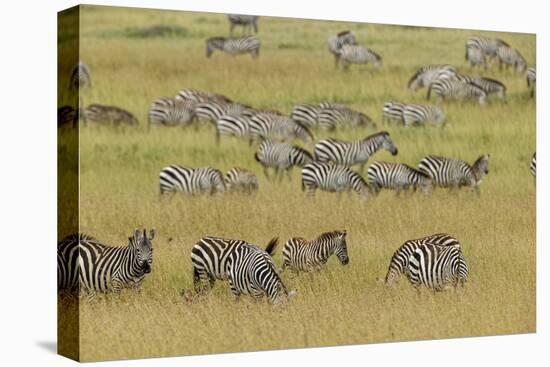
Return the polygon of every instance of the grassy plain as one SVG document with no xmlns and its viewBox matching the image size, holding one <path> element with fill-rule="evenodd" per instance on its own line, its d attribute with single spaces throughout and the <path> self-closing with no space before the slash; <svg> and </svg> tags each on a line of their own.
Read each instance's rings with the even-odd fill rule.
<svg viewBox="0 0 550 367">
<path fill-rule="evenodd" d="M 491 32 L 268 18 L 260 18 L 261 50 L 259 60 L 215 54 L 206 60 L 204 42 L 207 37 L 229 34 L 225 15 L 114 8 L 84 7 L 81 20 L 81 58 L 91 67 L 94 87 L 82 93 L 83 103 L 116 104 L 134 113 L 142 124 L 136 129 L 82 128 L 80 132 L 80 229 L 108 243 L 124 245 L 134 227 L 156 227 L 158 235 L 154 242 L 154 264 L 140 294 L 107 295 L 94 303 L 80 302 L 80 359 L 89 360 L 211 353 L 530 332 L 535 332 L 535 185 L 527 167 L 535 147 L 535 103 L 528 95 L 524 75 L 492 67 L 482 74 L 503 81 L 508 88 L 508 104 L 492 99 L 486 107 L 468 103 L 446 103 L 443 107 L 449 119 L 445 127 L 409 128 L 382 124 L 382 104 L 389 99 L 423 103 L 425 91 L 414 93 L 406 89 L 406 82 L 419 66 L 432 63 L 452 63 L 465 73 L 479 74 L 464 62 L 464 40 L 474 34 L 496 36 Z M 294 103 L 330 100 L 345 103 L 370 115 L 378 124 L 378 130 L 388 130 L 400 151 L 396 157 L 381 151 L 372 159 L 403 162 L 415 166 L 425 154 L 438 154 L 473 161 L 482 153 L 491 153 L 490 172 L 483 182 L 479 198 L 467 189 L 453 194 L 441 189 L 428 196 L 418 194 L 398 197 L 390 191 L 365 202 L 353 194 L 340 198 L 324 192 L 309 200 L 300 190 L 300 173 L 295 170 L 291 181 L 268 182 L 252 156 L 256 148 L 244 141 L 225 139 L 216 147 L 212 126 L 190 129 L 157 129 L 147 133 L 147 108 L 157 96 L 173 96 L 183 87 L 219 92 L 246 104 L 290 112 Z M 193 303 L 183 303 L 178 292 L 192 287 L 190 248 L 204 234 L 243 239 L 264 246 L 271 237 L 279 237 L 282 244 L 291 236 L 311 237 L 332 229 L 347 229 L 350 264 L 344 267 L 332 258 L 324 272 L 283 278 L 298 294 L 286 307 L 278 308 L 244 299 L 236 304 L 226 284 L 218 283 L 212 295 Z M 381 283 L 394 250 L 405 240 L 444 231 L 459 238 L 472 273 L 464 289 L 436 294 L 427 291 L 415 292 L 404 279 L 397 287 L 387 290 Z M 189 166 L 213 165 L 224 171 L 237 165 L 257 172 L 261 190 L 254 196 L 231 195 L 159 198 L 158 172 L 172 162 Z M 359 41 L 381 54 L 385 65 L 377 72 L 366 66 L 352 66 L 349 72 L 334 69 L 333 59 L 326 49 L 326 37 L 344 29 L 354 29 Z M 183 36 L 152 38 L 128 37 L 128 30 L 159 24 L 175 25 L 186 28 Z M 531 65 L 535 59 L 535 35 L 501 33 L 496 35 L 520 50 Z M 377 130 L 349 130 L 336 132 L 314 131 L 316 139 L 332 136 L 348 139 L 363 137 Z M 311 151 L 314 144 L 301 144 Z M 274 260 L 280 263 L 280 249 Z"/>
</svg>

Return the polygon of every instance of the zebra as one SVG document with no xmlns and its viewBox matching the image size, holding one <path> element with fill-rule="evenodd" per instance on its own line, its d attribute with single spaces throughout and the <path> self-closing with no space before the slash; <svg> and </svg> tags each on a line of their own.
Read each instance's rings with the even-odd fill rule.
<svg viewBox="0 0 550 367">
<path fill-rule="evenodd" d="M 500 46 L 497 50 L 497 59 L 499 63 L 499 67 L 501 70 L 503 66 L 510 67 L 508 66 L 513 66 L 514 70 L 522 73 L 526 71 L 527 67 L 527 63 L 525 59 L 518 50 L 507 46 Z"/>
<path fill-rule="evenodd" d="M 282 142 L 278 142 L 268 139 L 263 140 L 254 156 L 257 162 L 263 166 L 263 170 L 266 177 L 269 178 L 268 171 L 268 167 L 273 167 L 275 171 L 275 177 L 279 176 L 280 170 L 286 170 L 289 181 L 291 177 L 291 169 L 295 166 L 303 167 L 305 165 L 313 161 L 312 155 L 306 150 L 301 147 Z"/>
<path fill-rule="evenodd" d="M 466 50 L 465 56 L 467 61 L 471 61 L 470 56 L 474 57 L 474 63 L 479 57 L 476 53 L 475 49 L 479 50 L 483 56 L 483 60 L 482 65 L 486 66 L 486 62 L 485 57 L 489 57 L 491 60 L 497 56 L 497 49 L 502 46 L 509 47 L 509 44 L 502 40 L 497 38 L 492 38 L 484 37 L 474 36 L 467 39 L 465 46 Z M 473 49 L 475 51 L 470 51 Z"/>
<path fill-rule="evenodd" d="M 409 264 L 409 260 L 414 251 L 422 245 L 427 244 L 442 246 L 460 246 L 459 241 L 454 237 L 445 233 L 436 234 L 416 239 L 406 241 L 395 251 L 391 259 L 384 282 L 387 286 L 391 286 L 397 282 L 402 274 L 408 275 Z"/>
<path fill-rule="evenodd" d="M 58 108 L 57 113 L 57 123 L 59 128 L 65 125 L 75 126 L 78 124 L 79 114 L 78 110 L 68 105 L 65 105 Z"/>
<path fill-rule="evenodd" d="M 152 241 L 155 236 L 155 230 L 151 229 L 149 233 L 145 230 L 136 229 L 129 239 L 128 245 L 123 247 L 113 247 L 105 244 L 88 235 L 82 234 L 75 234 L 68 236 L 58 243 L 57 262 L 58 290 L 73 292 L 80 290 L 80 293 L 87 293 L 90 300 L 95 297 L 96 292 L 105 292 L 112 291 L 118 293 L 125 288 L 129 288 L 139 291 L 146 274 L 151 273 L 153 260 L 152 249 Z"/>
<path fill-rule="evenodd" d="M 419 164 L 419 170 L 423 172 L 431 178 L 434 184 L 442 187 L 459 188 L 466 186 L 472 187 L 479 194 L 479 186 L 484 176 L 489 173 L 489 164 L 490 154 L 483 154 L 471 166 L 463 160 L 455 159 L 432 155 L 424 157 Z"/>
<path fill-rule="evenodd" d="M 233 101 L 227 97 L 221 94 L 211 92 L 207 92 L 194 89 L 181 89 L 175 97 L 177 99 L 190 100 L 198 103 L 201 102 L 211 102 L 211 101 L 215 102 L 224 103 L 232 103 Z"/>
<path fill-rule="evenodd" d="M 243 168 L 237 167 L 232 167 L 226 174 L 224 178 L 225 187 L 227 191 L 240 191 L 248 193 L 258 190 L 259 184 L 256 175 L 252 172 Z"/>
<path fill-rule="evenodd" d="M 321 109 L 318 105 L 310 104 L 298 104 L 293 107 L 292 111 L 290 116 L 292 120 L 301 124 L 307 127 L 312 127 L 316 125 L 318 121 L 318 116 Z"/>
<path fill-rule="evenodd" d="M 403 112 L 405 105 L 404 103 L 397 101 L 390 101 L 384 103 L 383 110 L 383 122 L 397 121 L 403 123 Z"/>
<path fill-rule="evenodd" d="M 530 98 L 534 97 L 535 92 L 536 88 L 536 69 L 533 67 L 529 67 L 527 70 L 526 77 L 527 85 L 530 92 Z"/>
<path fill-rule="evenodd" d="M 383 131 L 368 136 L 364 139 L 352 141 L 347 141 L 331 138 L 321 140 L 314 146 L 314 156 L 316 161 L 321 162 L 332 162 L 346 166 L 360 165 L 360 172 L 362 172 L 369 158 L 379 150 L 384 149 L 388 151 L 394 156 L 398 154 L 398 150 L 395 146 L 388 132 Z"/>
<path fill-rule="evenodd" d="M 160 97 L 153 102 L 149 110 L 148 116 L 149 128 L 152 126 L 180 126 L 185 127 L 190 125 L 195 120 L 195 102 L 191 100 L 187 100 L 165 97 Z"/>
<path fill-rule="evenodd" d="M 412 104 L 404 104 L 403 113 L 403 123 L 406 128 L 414 124 L 422 124 L 429 121 L 433 121 L 437 124 L 443 125 L 445 119 L 445 115 L 441 108 L 437 106 L 430 105 Z"/>
<path fill-rule="evenodd" d="M 290 117 L 277 115 L 269 113 L 256 113 L 250 120 L 250 133 L 253 138 L 271 138 L 283 141 L 287 141 L 293 139 L 299 139 L 305 142 L 313 141 L 313 136 L 310 130 L 305 126 L 291 119 Z"/>
<path fill-rule="evenodd" d="M 178 191 L 194 195 L 204 193 L 212 194 L 225 191 L 225 186 L 222 173 L 217 169 L 210 167 L 189 168 L 176 165 L 171 165 L 164 168 L 160 171 L 160 193 L 163 194 L 167 192 L 176 192 Z"/>
<path fill-rule="evenodd" d="M 328 48 L 329 52 L 333 54 L 335 58 L 335 67 L 337 67 L 340 59 L 340 52 L 341 48 L 345 45 L 358 45 L 356 40 L 354 31 L 345 30 L 340 32 L 339 33 L 328 38 Z"/>
<path fill-rule="evenodd" d="M 355 191 L 364 197 L 368 196 L 371 190 L 366 181 L 357 173 L 347 167 L 330 163 L 325 163 L 313 162 L 306 165 L 302 168 L 302 191 L 306 191 L 310 195 L 314 195 L 316 189 L 320 189 L 324 191 L 341 193 L 342 192 L 351 190 Z"/>
<path fill-rule="evenodd" d="M 378 70 L 382 65 L 382 57 L 378 54 L 372 50 L 363 46 L 357 45 L 346 44 L 341 47 L 338 53 L 339 62 L 341 63 L 344 70 L 348 70 L 350 64 L 363 64 L 372 63 Z"/>
<path fill-rule="evenodd" d="M 426 65 L 418 69 L 409 80 L 407 85 L 409 89 L 415 91 L 419 89 L 424 87 L 428 87 L 434 82 L 439 80 L 448 79 L 453 79 L 457 72 L 456 68 L 454 66 L 447 64 L 434 64 L 430 65 Z"/>
<path fill-rule="evenodd" d="M 245 112 L 249 110 L 249 107 L 238 103 L 227 103 L 214 101 L 198 102 L 195 107 L 195 113 L 197 117 L 201 120 L 205 121 L 209 121 L 216 124 L 221 117 L 225 115 L 231 115 L 238 116 L 245 115 Z"/>
<path fill-rule="evenodd" d="M 536 177 L 536 152 L 535 152 L 532 157 L 530 164 L 530 171 L 533 176 Z"/>
<path fill-rule="evenodd" d="M 419 246 L 411 255 L 409 259 L 408 277 L 413 286 L 418 287 L 423 285 L 436 291 L 444 290 L 447 286 L 451 286 L 464 285 L 468 277 L 469 270 L 459 245 L 445 246 L 434 245 L 425 243 Z"/>
<path fill-rule="evenodd" d="M 381 188 L 394 189 L 398 196 L 401 191 L 407 191 L 411 187 L 415 190 L 419 187 L 423 192 L 428 193 L 432 187 L 432 179 L 427 175 L 425 173 L 413 168 L 406 164 L 383 162 L 378 161 L 370 165 L 367 171 L 367 179 L 374 192 L 379 192 Z"/>
<path fill-rule="evenodd" d="M 487 64 L 485 54 L 481 48 L 476 45 L 473 45 L 469 47 L 466 47 L 466 60 L 472 68 L 473 67 L 477 66 L 481 66 L 485 69 L 487 69 Z"/>
<path fill-rule="evenodd" d="M 74 65 L 72 69 L 70 74 L 69 85 L 69 89 L 73 90 L 77 90 L 80 88 L 92 88 L 91 75 L 90 68 L 84 62 L 80 61 L 75 65 Z"/>
<path fill-rule="evenodd" d="M 225 114 L 216 119 L 216 141 L 219 141 L 221 135 L 227 136 L 244 137 L 250 137 L 250 117 L 229 114 Z"/>
<path fill-rule="evenodd" d="M 133 114 L 128 111 L 116 106 L 103 105 L 99 104 L 92 104 L 84 108 L 82 116 L 85 123 L 91 122 L 98 123 L 108 123 L 117 126 L 124 124 L 131 126 L 136 126 L 140 123 Z"/>
<path fill-rule="evenodd" d="M 282 271 L 287 267 L 296 272 L 301 271 L 321 270 L 332 255 L 336 255 L 342 265 L 347 265 L 349 262 L 346 239 L 346 230 L 336 230 L 329 232 L 323 233 L 314 240 L 309 240 L 299 237 L 290 238 L 285 244 L 283 248 L 283 258 Z"/>
<path fill-rule="evenodd" d="M 474 99 L 481 105 L 487 104 L 487 94 L 481 87 L 476 84 L 466 82 L 459 80 L 445 79 L 443 80 L 439 80 L 431 84 L 429 88 L 428 87 L 427 99 L 430 99 L 432 92 L 435 93 L 439 100 L 452 99 Z"/>
<path fill-rule="evenodd" d="M 337 126 L 346 126 L 355 127 L 360 126 L 376 128 L 376 124 L 372 121 L 370 117 L 365 114 L 346 107 L 326 107 L 320 109 L 318 116 L 318 123 L 321 128 L 332 130 L 336 129 Z"/>
<path fill-rule="evenodd" d="M 260 46 L 260 42 L 258 38 L 254 36 L 244 36 L 246 37 L 236 38 L 215 37 L 209 38 L 206 42 L 206 55 L 209 59 L 216 48 L 217 49 L 231 55 L 236 55 L 250 53 L 253 58 L 257 58 L 259 56 Z"/>
<path fill-rule="evenodd" d="M 481 88 L 488 95 L 492 94 L 496 94 L 498 98 L 505 102 L 506 100 L 506 93 L 507 89 L 505 85 L 501 82 L 497 80 L 489 78 L 483 77 L 474 77 L 466 75 L 461 74 L 457 74 L 457 80 L 459 80 L 471 84 L 473 84 Z"/>
<path fill-rule="evenodd" d="M 243 30 L 243 35 L 249 28 L 253 29 L 254 33 L 258 33 L 258 16 L 251 15 L 229 14 L 227 16 L 230 23 L 230 35 L 234 34 L 233 33 L 233 29 L 237 26 L 242 26 Z"/>
</svg>

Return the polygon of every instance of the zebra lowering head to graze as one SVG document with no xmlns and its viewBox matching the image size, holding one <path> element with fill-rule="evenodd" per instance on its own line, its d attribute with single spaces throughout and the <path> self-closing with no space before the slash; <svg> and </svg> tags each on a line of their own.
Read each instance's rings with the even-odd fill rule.
<svg viewBox="0 0 550 367">
<path fill-rule="evenodd" d="M 257 58 L 259 56 L 260 46 L 260 42 L 258 38 L 254 36 L 244 36 L 246 37 L 236 38 L 215 37 L 209 38 L 206 42 L 206 56 L 210 58 L 215 49 L 231 55 L 237 55 L 250 53 L 253 58 Z"/>
<path fill-rule="evenodd" d="M 160 97 L 153 102 L 149 110 L 148 117 L 149 127 L 166 126 L 178 126 L 185 127 L 190 125 L 195 120 L 195 110 L 196 102 L 191 100 L 187 100 L 165 97 Z"/>
<path fill-rule="evenodd" d="M 486 65 L 485 57 L 489 57 L 491 60 L 497 56 L 497 51 L 498 47 L 503 46 L 509 46 L 506 42 L 500 39 L 496 38 L 490 38 L 484 37 L 474 36 L 467 39 L 465 46 L 466 50 L 466 61 L 472 61 L 469 57 L 471 55 L 470 50 L 473 49 L 479 49 L 483 56 L 483 65 Z M 475 54 L 474 57 L 478 57 Z"/>
<path fill-rule="evenodd" d="M 147 234 L 146 230 L 141 231 L 136 228 L 126 247 L 114 247 L 104 244 L 92 237 L 82 234 L 75 234 L 67 237 L 58 244 L 57 262 L 58 266 L 58 290 L 66 290 L 70 292 L 80 291 L 82 293 L 87 293 L 90 299 L 94 297 L 96 292 L 105 292 L 110 291 L 119 292 L 126 287 L 139 291 L 146 274 L 151 273 L 153 260 L 152 247 L 152 241 L 155 235 L 154 228 Z"/>
<path fill-rule="evenodd" d="M 227 191 L 241 192 L 250 193 L 258 190 L 259 185 L 258 180 L 255 174 L 249 170 L 243 168 L 237 167 L 232 167 L 226 174 L 224 180 Z"/>
<path fill-rule="evenodd" d="M 225 114 L 216 120 L 216 140 L 218 143 L 221 136 L 250 137 L 250 118 L 245 116 L 233 115 L 229 114 Z"/>
<path fill-rule="evenodd" d="M 526 71 L 527 67 L 527 63 L 525 59 L 518 50 L 507 46 L 500 46 L 497 50 L 497 59 L 499 63 L 499 67 L 501 70 L 504 65 L 507 69 L 511 65 L 515 71 L 522 73 Z"/>
<path fill-rule="evenodd" d="M 91 88 L 92 86 L 91 77 L 91 73 L 89 67 L 83 62 L 79 61 L 72 69 L 70 74 L 69 83 L 69 89 L 73 90 L 77 90 L 80 88 Z"/>
<path fill-rule="evenodd" d="M 294 139 L 299 139 L 305 142 L 313 141 L 313 136 L 310 130 L 305 126 L 293 120 L 289 117 L 268 113 L 257 113 L 250 118 L 250 133 L 253 138 L 261 138 L 263 139 L 270 138 L 282 141 L 288 141 Z"/>
<path fill-rule="evenodd" d="M 413 76 L 409 80 L 407 85 L 409 89 L 415 91 L 421 88 L 428 87 L 434 82 L 439 80 L 448 79 L 453 79 L 457 72 L 456 68 L 454 66 L 446 64 L 435 64 L 431 65 L 426 65 L 417 70 Z"/>
<path fill-rule="evenodd" d="M 530 164 L 530 171 L 533 176 L 536 177 L 536 152 L 535 152 L 532 157 Z"/>
<path fill-rule="evenodd" d="M 473 67 L 477 66 L 481 66 L 485 69 L 487 68 L 487 64 L 485 55 L 482 49 L 477 46 L 478 45 L 474 45 L 469 47 L 467 45 L 466 50 L 466 60 L 472 68 Z"/>
<path fill-rule="evenodd" d="M 455 80 L 447 79 L 434 82 L 430 86 L 427 95 L 427 99 L 430 99 L 432 92 L 436 95 L 439 101 L 450 99 L 464 100 L 469 99 L 476 100 L 481 105 L 487 104 L 487 94 L 481 87 L 476 84 L 470 83 L 456 79 Z"/>
<path fill-rule="evenodd" d="M 340 52 L 341 48 L 345 45 L 358 45 L 355 36 L 355 32 L 347 30 L 339 33 L 328 38 L 328 48 L 329 52 L 333 54 L 335 58 L 335 66 L 337 67 L 339 62 L 340 56 Z"/>
<path fill-rule="evenodd" d="M 531 99 L 534 95 L 536 90 L 536 69 L 533 67 L 529 67 L 527 70 L 526 77 L 527 85 L 530 92 Z"/>
<path fill-rule="evenodd" d="M 418 188 L 426 193 L 430 192 L 432 185 L 432 179 L 424 173 L 405 164 L 384 162 L 375 162 L 369 166 L 367 173 L 368 182 L 375 192 L 379 192 L 383 188 L 396 190 L 397 196 L 402 191 L 407 191 L 411 186 L 415 192 Z"/>
<path fill-rule="evenodd" d="M 294 106 L 290 116 L 292 120 L 310 128 L 318 124 L 318 116 L 321 109 L 319 105 L 309 104 L 299 104 Z"/>
<path fill-rule="evenodd" d="M 370 49 L 360 45 L 356 45 L 346 44 L 341 47 L 338 53 L 339 62 L 342 66 L 344 70 L 348 70 L 350 64 L 366 64 L 370 63 L 374 65 L 378 70 L 382 65 L 382 57 L 378 54 Z"/>
<path fill-rule="evenodd" d="M 119 126 L 123 124 L 131 126 L 136 126 L 140 123 L 134 115 L 128 111 L 116 106 L 112 106 L 96 104 L 92 104 L 83 109 L 83 118 L 84 124 L 94 123 L 107 124 L 111 124 L 114 126 Z"/>
<path fill-rule="evenodd" d="M 384 103 L 383 110 L 383 122 L 391 122 L 395 121 L 398 122 L 403 123 L 403 112 L 405 105 L 404 103 L 397 101 L 391 101 Z"/>
<path fill-rule="evenodd" d="M 160 193 L 163 194 L 167 192 L 182 192 L 193 195 L 205 193 L 212 194 L 225 191 L 225 186 L 222 173 L 217 169 L 210 167 L 190 168 L 177 165 L 171 165 L 164 168 L 160 171 Z"/>
<path fill-rule="evenodd" d="M 349 262 L 346 239 L 346 230 L 336 230 L 331 232 L 327 232 L 322 234 L 314 240 L 308 240 L 298 237 L 290 238 L 285 244 L 283 248 L 283 263 L 282 267 L 283 271 L 287 267 L 297 272 L 302 271 L 306 271 L 321 270 L 333 254 L 337 256 L 342 265 L 347 265 Z"/>
<path fill-rule="evenodd" d="M 273 167 L 275 171 L 275 179 L 282 170 L 286 170 L 289 180 L 291 177 L 291 169 L 295 166 L 303 167 L 304 165 L 313 161 L 312 155 L 306 150 L 301 147 L 275 141 L 268 139 L 262 141 L 258 150 L 255 154 L 255 160 L 262 165 L 265 176 L 269 179 L 268 170 L 269 167 Z"/>
<path fill-rule="evenodd" d="M 408 275 L 409 264 L 409 260 L 414 251 L 424 244 L 428 244 L 443 246 L 460 246 L 459 240 L 445 233 L 439 233 L 418 239 L 409 240 L 403 243 L 394 253 L 391 259 L 385 279 L 385 285 L 390 286 L 397 283 L 402 273 L 403 274 Z"/>
<path fill-rule="evenodd" d="M 431 105 L 411 104 L 403 104 L 403 110 L 402 117 L 404 126 L 407 127 L 411 126 L 415 124 L 422 125 L 427 122 L 433 122 L 439 125 L 443 125 L 445 121 L 445 115 L 443 111 L 440 107 Z"/>
<path fill-rule="evenodd" d="M 481 77 L 474 77 L 467 75 L 461 74 L 457 74 L 456 77 L 457 80 L 472 84 L 478 86 L 485 91 L 488 95 L 492 94 L 496 94 L 498 98 L 505 102 L 506 100 L 506 93 L 507 89 L 505 85 L 501 82 L 497 80 L 489 78 Z"/>
<path fill-rule="evenodd" d="M 250 108 L 250 107 L 237 103 L 229 103 L 214 101 L 198 102 L 195 107 L 195 113 L 198 119 L 202 121 L 207 121 L 215 124 L 222 116 L 227 115 L 239 116 L 244 115 Z"/>
<path fill-rule="evenodd" d="M 353 110 L 350 108 L 342 106 L 338 106 L 322 107 L 318 115 L 318 125 L 322 128 L 332 130 L 342 126 L 356 127 L 360 126 L 367 127 L 376 128 L 376 124 L 372 121 L 370 117 L 363 113 Z"/>
<path fill-rule="evenodd" d="M 210 92 L 202 91 L 195 89 L 181 89 L 175 97 L 177 99 L 188 100 L 193 101 L 197 103 L 202 102 L 211 102 L 228 103 L 232 103 L 232 100 L 225 96 L 221 94 Z"/>
<path fill-rule="evenodd" d="M 423 158 L 419 164 L 419 170 L 423 172 L 431 178 L 434 184 L 442 187 L 459 188 L 463 186 L 467 186 L 471 187 L 477 192 L 479 192 L 479 186 L 484 176 L 489 172 L 488 167 L 490 156 L 489 154 L 484 154 L 477 159 L 472 166 L 462 160 L 430 155 Z"/>
<path fill-rule="evenodd" d="M 361 140 L 351 141 L 347 141 L 331 138 L 325 139 L 320 141 L 315 145 L 314 152 L 315 161 L 324 162 L 333 162 L 338 164 L 347 166 L 360 165 L 361 173 L 370 156 L 381 149 L 385 149 L 395 156 L 398 152 L 388 132 L 383 131 L 372 135 Z"/>
<path fill-rule="evenodd" d="M 302 191 L 306 191 L 309 195 L 313 195 L 317 189 L 330 192 L 336 192 L 340 193 L 352 190 L 365 197 L 369 195 L 371 191 L 369 186 L 362 176 L 347 167 L 330 163 L 325 163 L 313 162 L 302 167 Z"/>
<path fill-rule="evenodd" d="M 227 15 L 230 25 L 230 35 L 232 35 L 233 31 L 236 26 L 241 26 L 243 30 L 243 34 L 251 34 L 252 30 L 256 33 L 258 33 L 258 16 L 251 15 L 229 14 Z M 249 30 L 250 28 L 250 32 L 246 32 Z"/>
</svg>

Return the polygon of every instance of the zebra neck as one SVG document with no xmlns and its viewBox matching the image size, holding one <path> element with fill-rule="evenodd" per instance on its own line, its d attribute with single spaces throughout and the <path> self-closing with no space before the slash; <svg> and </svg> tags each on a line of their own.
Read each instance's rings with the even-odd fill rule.
<svg viewBox="0 0 550 367">
<path fill-rule="evenodd" d="M 144 273 L 139 264 L 135 252 L 135 245 L 131 244 L 124 249 L 124 255 L 121 259 L 121 268 L 124 269 L 124 275 L 130 278 L 135 278 L 140 277 L 144 275 Z"/>
</svg>

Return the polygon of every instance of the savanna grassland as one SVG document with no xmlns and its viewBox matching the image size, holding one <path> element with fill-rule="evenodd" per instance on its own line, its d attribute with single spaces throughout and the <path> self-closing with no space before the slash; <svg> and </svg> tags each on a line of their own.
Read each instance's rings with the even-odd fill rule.
<svg viewBox="0 0 550 367">
<path fill-rule="evenodd" d="M 431 126 L 407 129 L 382 123 L 382 104 L 390 99 L 424 103 L 426 90 L 411 92 L 405 87 L 410 76 L 423 64 L 451 63 L 462 72 L 478 75 L 481 71 L 468 68 L 464 59 L 464 41 L 473 34 L 498 36 L 520 50 L 531 66 L 535 60 L 535 35 L 439 29 L 261 17 L 259 22 L 260 56 L 256 61 L 248 55 L 233 57 L 215 52 L 211 60 L 205 57 L 205 40 L 212 36 L 228 36 L 229 26 L 225 15 L 84 6 L 80 17 L 80 58 L 91 67 L 93 86 L 81 94 L 83 104 L 99 103 L 117 105 L 134 113 L 141 123 L 138 128 L 87 127 L 80 128 L 80 230 L 110 244 L 124 245 L 135 227 L 155 228 L 153 272 L 146 277 L 141 294 L 104 295 L 95 302 L 80 301 L 80 359 L 84 361 L 169 355 L 196 354 L 530 332 L 535 332 L 535 185 L 528 166 L 535 147 L 535 101 L 529 98 L 524 74 L 498 70 L 495 65 L 481 74 L 503 81 L 508 89 L 508 103 L 492 98 L 486 107 L 470 103 L 444 102 L 447 124 L 442 128 Z M 216 146 L 213 126 L 203 123 L 198 129 L 160 128 L 147 132 L 147 111 L 152 101 L 159 96 L 172 96 L 185 87 L 223 93 L 234 100 L 260 108 L 273 108 L 289 113 L 294 104 L 326 100 L 344 103 L 369 115 L 378 125 L 378 129 L 314 130 L 315 140 L 330 136 L 354 140 L 381 130 L 388 130 L 400 152 L 396 157 L 383 150 L 370 159 L 416 164 L 426 154 L 450 156 L 473 162 L 480 154 L 491 153 L 489 175 L 483 180 L 479 197 L 467 188 L 453 193 L 441 189 L 428 196 L 421 193 L 397 196 L 392 192 L 382 192 L 378 197 L 362 201 L 355 193 L 340 197 L 319 191 L 313 199 L 301 192 L 299 169 L 280 182 L 266 180 L 253 154 L 258 147 L 243 140 L 225 138 Z M 282 277 L 289 288 L 297 290 L 297 296 L 281 308 L 245 299 L 235 302 L 227 284 L 219 282 L 210 296 L 184 304 L 179 291 L 192 288 L 190 249 L 199 238 L 208 234 L 243 239 L 263 247 L 271 237 L 279 237 L 281 244 L 292 236 L 312 237 L 333 229 L 347 229 L 350 263 L 344 267 L 333 257 L 322 272 L 293 277 L 286 273 Z M 389 290 L 381 283 L 392 255 L 405 240 L 445 231 L 460 239 L 471 273 L 465 288 L 439 293 L 413 290 L 405 279 Z M 159 196 L 159 171 L 172 162 L 186 166 L 212 165 L 224 171 L 236 165 L 257 173 L 261 187 L 255 196 L 231 194 L 209 197 Z M 370 66 L 351 66 L 349 72 L 335 70 L 333 56 L 327 51 L 326 38 L 346 28 L 355 31 L 359 42 L 383 55 L 383 67 L 376 71 Z M 158 23 L 182 27 L 177 34 L 166 37 L 140 37 L 135 31 Z M 294 142 L 312 151 L 314 143 Z M 281 247 L 274 259 L 281 264 Z M 66 76 L 60 74 L 60 83 L 66 83 Z"/>
</svg>

